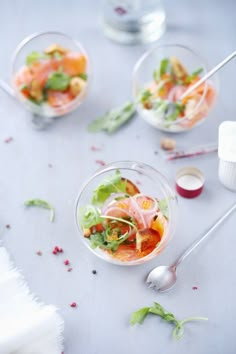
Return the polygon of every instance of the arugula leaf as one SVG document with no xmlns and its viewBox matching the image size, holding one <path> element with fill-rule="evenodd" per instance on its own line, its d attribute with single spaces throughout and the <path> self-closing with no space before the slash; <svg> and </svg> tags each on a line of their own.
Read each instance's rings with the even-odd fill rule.
<svg viewBox="0 0 236 354">
<path fill-rule="evenodd" d="M 63 91 L 67 89 L 69 85 L 70 80 L 70 76 L 60 71 L 58 71 L 50 74 L 47 80 L 46 84 L 46 88 L 49 89 L 61 91 Z"/>
<path fill-rule="evenodd" d="M 168 106 L 168 103 L 166 101 L 162 100 L 157 100 L 159 101 L 155 101 L 153 105 L 153 110 L 163 112 L 165 112 Z"/>
<path fill-rule="evenodd" d="M 149 90 L 145 90 L 141 95 L 140 101 L 143 103 L 145 103 L 152 95 L 150 91 Z"/>
<path fill-rule="evenodd" d="M 175 121 L 184 110 L 185 109 L 185 105 L 181 104 L 177 102 L 175 103 L 171 103 L 171 105 L 172 113 L 171 113 L 167 116 L 165 116 L 165 120 L 168 121 Z"/>
<path fill-rule="evenodd" d="M 130 321 L 130 324 L 133 325 L 138 324 L 136 323 L 142 324 L 147 316 L 149 312 L 150 308 L 151 307 L 145 307 L 143 308 L 142 308 L 132 313 Z"/>
<path fill-rule="evenodd" d="M 167 218 L 169 217 L 169 215 L 168 204 L 167 199 L 163 199 L 158 202 L 158 206 L 163 215 Z"/>
<path fill-rule="evenodd" d="M 60 60 L 64 57 L 63 56 L 60 52 L 56 51 L 52 53 L 51 56 L 56 59 L 59 60 Z"/>
<path fill-rule="evenodd" d="M 78 75 L 79 77 L 85 81 L 87 81 L 88 77 L 89 76 L 85 73 L 82 73 Z"/>
<path fill-rule="evenodd" d="M 104 236 L 104 232 L 99 232 L 101 233 L 95 233 L 90 235 L 89 240 L 90 240 L 90 244 L 91 248 L 95 249 L 95 248 L 99 247 L 104 248 L 104 241 L 105 243 Z"/>
<path fill-rule="evenodd" d="M 121 193 L 119 192 L 125 193 L 126 191 L 126 180 L 123 180 L 122 178 L 119 170 L 117 170 L 115 174 L 111 176 L 111 175 L 107 176 L 104 180 L 102 184 L 98 186 L 96 190 L 93 191 L 92 200 L 92 204 L 95 205 L 101 206 L 109 196 L 113 193 Z"/>
<path fill-rule="evenodd" d="M 103 249 L 110 250 L 113 252 L 115 252 L 118 248 L 120 244 L 126 241 L 129 236 L 128 232 L 123 235 L 122 235 L 117 239 L 111 240 L 110 241 L 108 237 L 113 230 L 111 230 L 109 226 L 104 229 L 106 230 L 99 233 L 95 233 L 90 235 L 90 244 L 91 248 L 95 248 L 99 247 Z"/>
<path fill-rule="evenodd" d="M 190 317 L 183 320 L 177 320 L 175 316 L 172 313 L 166 312 L 164 308 L 158 303 L 154 302 L 154 305 L 150 307 L 145 307 L 138 310 L 133 313 L 132 313 L 130 321 L 131 325 L 134 325 L 138 323 L 142 324 L 146 318 L 148 314 L 152 314 L 161 317 L 164 321 L 172 323 L 175 326 L 172 333 L 174 339 L 179 339 L 183 336 L 184 332 L 184 324 L 188 322 L 199 320 L 208 320 L 208 318 L 204 317 Z"/>
<path fill-rule="evenodd" d="M 79 210 L 79 222 L 82 228 L 87 229 L 95 225 L 99 224 L 104 220 L 100 218 L 100 212 L 96 207 L 89 205 L 85 207 L 81 207 Z"/>
<path fill-rule="evenodd" d="M 31 65 L 32 63 L 41 59 L 41 53 L 39 53 L 35 51 L 34 51 L 26 57 L 26 63 L 27 65 Z"/>
<path fill-rule="evenodd" d="M 196 70 L 192 72 L 193 73 L 186 78 L 186 83 L 191 83 L 191 81 L 195 79 L 197 76 L 203 72 L 203 68 L 200 68 Z"/>
<path fill-rule="evenodd" d="M 19 89 L 20 91 L 24 90 L 28 90 L 29 89 L 29 85 L 28 85 L 24 83 L 21 85 L 20 85 Z"/>
<path fill-rule="evenodd" d="M 47 54 L 41 53 L 34 51 L 30 53 L 26 58 L 26 64 L 29 65 L 33 64 L 33 63 L 38 61 L 42 59 L 46 59 L 51 57 Z"/>
<path fill-rule="evenodd" d="M 153 76 L 154 80 L 158 82 L 161 78 L 163 74 L 164 75 L 167 71 L 169 66 L 169 60 L 170 59 L 166 58 L 162 60 L 161 60 L 160 64 L 158 69 L 157 69 L 153 72 Z"/>
<path fill-rule="evenodd" d="M 34 199 L 30 200 L 24 202 L 25 206 L 29 207 L 34 206 L 34 207 L 38 207 L 50 210 L 50 221 L 52 222 L 54 221 L 55 213 L 53 206 L 51 205 L 46 201 L 39 199 Z"/>
<path fill-rule="evenodd" d="M 89 124 L 88 129 L 89 132 L 96 132 L 104 130 L 105 131 L 110 134 L 114 133 L 116 131 L 123 125 L 131 119 L 135 112 L 134 104 L 130 102 L 128 102 L 128 103 L 110 111 L 109 111 L 103 116 L 99 118 L 94 120 L 93 122 Z"/>
<path fill-rule="evenodd" d="M 165 315 L 165 311 L 163 307 L 158 303 L 154 302 L 154 306 L 150 307 L 149 308 L 149 312 L 162 317 Z"/>
</svg>

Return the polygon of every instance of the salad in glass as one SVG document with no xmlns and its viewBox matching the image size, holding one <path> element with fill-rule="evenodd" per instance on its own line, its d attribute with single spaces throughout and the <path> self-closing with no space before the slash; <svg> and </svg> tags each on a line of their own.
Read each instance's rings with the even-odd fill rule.
<svg viewBox="0 0 236 354">
<path fill-rule="evenodd" d="M 41 115 L 50 117 L 63 115 L 76 108 L 84 99 L 88 84 L 88 61 L 87 56 L 79 44 L 68 36 L 58 32 L 45 32 L 30 37 L 23 41 L 18 47 L 14 56 L 12 82 L 16 95 L 20 100 L 23 103 L 35 113 Z"/>
<path fill-rule="evenodd" d="M 169 201 L 165 199 L 160 200 L 154 195 L 147 194 L 142 192 L 135 182 L 123 176 L 120 170 L 118 169 L 107 174 L 96 188 L 91 191 L 91 200 L 85 205 L 80 201 L 81 195 L 77 204 L 76 216 L 78 225 L 83 234 L 83 238 L 87 245 L 93 250 L 99 250 L 98 255 L 107 260 L 112 259 L 121 263 L 131 263 L 146 258 L 150 255 L 154 256 L 162 250 L 167 242 L 170 227 L 173 221 L 173 216 L 170 224 L 169 217 Z M 81 193 L 85 195 L 87 200 L 88 192 L 85 190 Z"/>
<path fill-rule="evenodd" d="M 215 102 L 217 94 L 216 90 L 212 82 L 208 81 L 200 86 L 187 96 L 182 99 L 184 92 L 197 82 L 206 71 L 204 66 L 195 67 L 190 72 L 184 62 L 189 62 L 193 59 L 188 58 L 187 55 L 194 57 L 194 52 L 188 53 L 189 49 L 182 47 L 175 51 L 183 58 L 182 60 L 176 56 L 172 55 L 172 51 L 167 47 L 167 56 L 163 58 L 164 52 L 163 50 L 158 67 L 153 67 L 152 78 L 150 74 L 149 79 L 143 79 L 143 75 L 142 71 L 146 69 L 141 67 L 157 61 L 153 58 L 150 63 L 150 56 L 155 55 L 152 51 L 143 57 L 136 66 L 134 74 L 134 92 L 137 109 L 143 118 L 149 123 L 159 129 L 172 132 L 179 132 L 191 129 L 205 119 Z"/>
</svg>

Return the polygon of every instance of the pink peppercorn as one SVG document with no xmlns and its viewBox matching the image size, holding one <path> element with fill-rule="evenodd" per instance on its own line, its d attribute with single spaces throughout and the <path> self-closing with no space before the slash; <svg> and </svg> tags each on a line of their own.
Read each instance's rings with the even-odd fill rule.
<svg viewBox="0 0 236 354">
<path fill-rule="evenodd" d="M 102 166 L 105 166 L 107 164 L 102 160 L 95 160 L 96 163 Z"/>
<path fill-rule="evenodd" d="M 63 249 L 58 247 L 59 246 L 55 246 L 52 252 L 55 256 L 57 253 L 62 253 L 63 251 Z"/>
<path fill-rule="evenodd" d="M 13 138 L 11 137 L 9 137 L 5 139 L 4 142 L 8 144 L 9 143 L 13 141 Z"/>
<path fill-rule="evenodd" d="M 72 302 L 70 305 L 70 307 L 74 308 L 77 307 L 77 303 L 76 302 Z"/>
<path fill-rule="evenodd" d="M 119 6 L 115 8 L 114 11 L 119 15 L 123 15 L 127 13 L 126 9 L 122 8 L 124 7 Z"/>
<path fill-rule="evenodd" d="M 64 261 L 64 265 L 66 265 L 66 266 L 70 264 L 69 260 L 67 259 L 65 260 Z"/>
</svg>

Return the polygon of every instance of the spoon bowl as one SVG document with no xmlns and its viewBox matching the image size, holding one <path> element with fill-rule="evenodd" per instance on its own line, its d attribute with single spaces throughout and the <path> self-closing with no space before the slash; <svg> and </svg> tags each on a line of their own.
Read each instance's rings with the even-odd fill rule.
<svg viewBox="0 0 236 354">
<path fill-rule="evenodd" d="M 160 292 L 165 291 L 173 287 L 177 279 L 176 272 L 176 268 L 172 266 L 158 266 L 150 272 L 147 278 L 147 283 L 150 283 L 150 287 L 153 287 Z"/>
</svg>

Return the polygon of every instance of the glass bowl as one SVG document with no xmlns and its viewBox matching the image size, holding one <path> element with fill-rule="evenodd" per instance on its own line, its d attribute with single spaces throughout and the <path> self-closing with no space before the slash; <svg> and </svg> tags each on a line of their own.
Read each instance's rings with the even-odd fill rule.
<svg viewBox="0 0 236 354">
<path fill-rule="evenodd" d="M 47 117 L 58 117 L 68 113 L 74 110 L 84 101 L 87 94 L 91 74 L 90 69 L 90 65 L 87 54 L 82 45 L 76 40 L 75 40 L 66 34 L 59 32 L 49 31 L 51 32 L 42 32 L 31 35 L 23 40 L 17 47 L 13 55 L 11 75 L 11 82 L 15 95 L 22 104 L 30 111 L 37 115 Z M 86 59 L 86 74 L 88 77 L 81 93 L 77 96 L 70 100 L 63 96 L 63 91 L 61 96 L 57 95 L 58 105 L 52 106 L 46 103 L 38 104 L 27 98 L 23 95 L 16 82 L 16 75 L 20 73 L 20 71 L 27 67 L 26 62 L 26 58 L 30 53 L 35 52 L 43 53 L 45 49 L 53 44 L 57 44 L 71 52 L 83 55 Z M 60 57 L 55 59 L 55 62 L 58 58 L 58 63 L 60 63 Z M 61 67 L 55 70 L 61 71 Z M 55 69 L 49 69 L 53 71 Z"/>
<path fill-rule="evenodd" d="M 153 73 L 159 66 L 163 59 L 174 57 L 178 59 L 187 71 L 189 75 L 201 67 L 202 71 L 200 75 L 202 78 L 209 70 L 209 69 L 205 61 L 197 54 L 189 48 L 181 45 L 169 44 L 171 45 L 161 45 L 144 53 L 135 65 L 133 72 L 133 95 L 137 110 L 142 118 L 148 123 L 154 127 L 162 131 L 177 133 L 190 130 L 205 121 L 210 111 L 215 104 L 218 92 L 218 79 L 216 74 L 209 80 L 202 84 L 201 92 L 196 95 L 197 99 L 192 106 L 190 102 L 191 112 L 188 108 L 189 114 L 187 111 L 187 106 L 181 117 L 174 120 L 166 120 L 161 117 L 158 104 L 155 108 L 144 108 L 143 104 L 140 101 L 140 96 L 146 89 L 150 89 L 153 94 L 159 95 L 160 89 L 158 85 L 154 86 Z M 176 86 L 174 89 L 169 91 L 164 98 L 167 102 L 171 102 L 175 101 L 173 93 L 175 89 L 180 90 L 180 86 Z M 181 86 L 181 90 L 187 89 L 182 84 Z M 155 103 L 152 103 L 152 107 L 155 107 Z M 184 91 L 178 96 L 181 97 L 181 95 Z"/>
<path fill-rule="evenodd" d="M 177 209 L 177 199 L 175 194 L 165 177 L 160 172 L 148 165 L 140 162 L 130 161 L 125 161 L 121 162 L 115 162 L 97 171 L 93 176 L 88 179 L 82 187 L 77 198 L 75 211 L 76 223 L 78 228 L 81 241 L 88 247 L 90 251 L 100 258 L 106 261 L 114 264 L 127 266 L 140 264 L 148 261 L 152 259 L 162 252 L 170 240 L 174 233 L 176 227 Z M 140 192 L 151 197 L 158 198 L 159 201 L 165 199 L 167 203 L 168 217 L 165 222 L 165 227 L 160 243 L 154 243 L 154 247 L 150 253 L 141 258 L 120 260 L 122 259 L 116 258 L 110 253 L 98 247 L 96 248 L 91 248 L 90 241 L 87 237 L 84 236 L 84 230 L 80 224 L 80 214 L 81 208 L 91 204 L 92 195 L 94 190 L 110 176 L 113 176 L 116 171 L 120 171 L 121 176 L 127 180 L 132 181 L 139 188 Z M 136 220 L 137 224 L 139 221 L 137 218 Z"/>
</svg>

